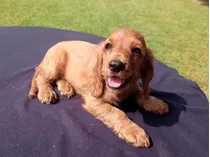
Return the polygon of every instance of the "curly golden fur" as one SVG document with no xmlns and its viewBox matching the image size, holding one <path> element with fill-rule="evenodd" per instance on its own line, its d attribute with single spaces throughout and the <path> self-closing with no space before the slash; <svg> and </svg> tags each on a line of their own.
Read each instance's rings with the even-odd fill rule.
<svg viewBox="0 0 210 157">
<path fill-rule="evenodd" d="M 88 112 L 94 115 L 98 119 L 102 121 L 106 126 L 110 128 L 122 139 L 136 147 L 147 147 L 150 145 L 149 141 L 149 137 L 145 131 L 130 120 L 124 112 L 116 107 L 124 100 L 129 97 L 134 96 L 137 103 L 147 111 L 153 112 L 157 114 L 161 114 L 168 113 L 168 105 L 162 101 L 149 95 L 149 84 L 153 77 L 153 62 L 154 58 L 152 52 L 147 46 L 143 36 L 135 30 L 128 28 L 121 28 L 112 33 L 108 38 L 97 45 L 82 41 L 66 41 L 58 43 L 49 49 L 41 63 L 36 69 L 34 76 L 32 80 L 31 89 L 29 93 L 29 98 L 33 98 L 37 96 L 41 103 L 50 104 L 56 102 L 58 97 L 53 88 L 54 82 L 62 96 L 66 96 L 69 98 L 76 94 L 80 94 L 85 101 L 83 108 Z M 139 88 L 139 82 L 141 78 L 143 85 L 142 89 Z"/>
</svg>

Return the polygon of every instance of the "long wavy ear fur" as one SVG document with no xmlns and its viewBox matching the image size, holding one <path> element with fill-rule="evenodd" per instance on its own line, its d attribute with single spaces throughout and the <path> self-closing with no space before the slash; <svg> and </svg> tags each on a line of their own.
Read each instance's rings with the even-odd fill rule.
<svg viewBox="0 0 210 157">
<path fill-rule="evenodd" d="M 153 54 L 151 50 L 152 49 L 147 48 L 146 56 L 144 58 L 143 64 L 141 68 L 141 76 L 143 87 L 143 91 L 144 97 L 145 99 L 149 99 L 149 94 L 150 90 L 149 88 L 149 84 L 153 77 L 154 73 L 154 68 L 153 64 L 154 60 Z"/>
<path fill-rule="evenodd" d="M 104 84 L 101 73 L 102 66 L 103 62 L 102 57 L 103 57 L 102 54 L 102 50 L 103 42 L 101 42 L 98 44 L 98 48 L 96 49 L 96 53 L 98 53 L 97 57 L 95 59 L 94 57 L 93 66 L 93 70 L 92 75 L 89 79 L 89 83 L 91 92 L 91 95 L 95 97 L 100 97 L 103 93 Z"/>
</svg>

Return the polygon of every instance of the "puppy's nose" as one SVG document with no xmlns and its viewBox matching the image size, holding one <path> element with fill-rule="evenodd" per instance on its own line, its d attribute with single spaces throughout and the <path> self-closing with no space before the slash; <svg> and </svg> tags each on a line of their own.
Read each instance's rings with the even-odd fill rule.
<svg viewBox="0 0 210 157">
<path fill-rule="evenodd" d="M 118 60 L 111 60 L 109 64 L 109 69 L 114 72 L 119 72 L 124 70 L 125 68 L 125 64 L 122 62 Z"/>
</svg>

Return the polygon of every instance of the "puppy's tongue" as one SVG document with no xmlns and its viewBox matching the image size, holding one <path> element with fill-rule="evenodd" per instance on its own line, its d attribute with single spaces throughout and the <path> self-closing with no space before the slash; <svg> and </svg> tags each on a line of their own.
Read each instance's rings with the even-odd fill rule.
<svg viewBox="0 0 210 157">
<path fill-rule="evenodd" d="M 124 82 L 124 80 L 119 78 L 115 76 L 112 76 L 108 78 L 108 83 L 110 87 L 117 88 L 121 86 Z"/>
</svg>

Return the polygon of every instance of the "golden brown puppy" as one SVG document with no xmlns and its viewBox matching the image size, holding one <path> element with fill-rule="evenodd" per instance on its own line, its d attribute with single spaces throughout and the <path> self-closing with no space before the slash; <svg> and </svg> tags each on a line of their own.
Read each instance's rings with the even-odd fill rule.
<svg viewBox="0 0 210 157">
<path fill-rule="evenodd" d="M 76 94 L 80 94 L 86 102 L 83 106 L 86 111 L 94 115 L 96 118 L 101 120 L 106 126 L 110 128 L 122 139 L 136 147 L 147 147 L 150 145 L 148 136 L 144 130 L 131 121 L 123 111 L 113 106 L 118 104 L 129 97 L 134 96 L 137 103 L 147 111 L 153 112 L 157 114 L 163 114 L 168 112 L 168 105 L 162 101 L 149 95 L 149 83 L 152 79 L 153 75 L 153 56 L 151 50 L 147 47 L 143 36 L 135 30 L 128 28 L 121 28 L 112 33 L 106 40 L 97 45 L 82 41 L 65 41 L 57 44 L 49 49 L 41 63 L 36 69 L 32 82 L 31 89 L 29 93 L 29 97 L 32 98 L 37 96 L 42 103 L 49 104 L 54 103 L 58 97 L 53 89 L 53 83 L 56 83 L 58 89 L 62 96 L 66 96 L 69 98 Z M 142 78 L 143 89 L 139 89 L 139 82 Z"/>
</svg>

